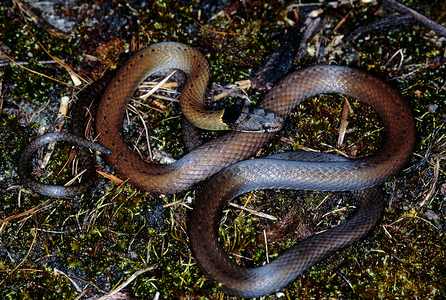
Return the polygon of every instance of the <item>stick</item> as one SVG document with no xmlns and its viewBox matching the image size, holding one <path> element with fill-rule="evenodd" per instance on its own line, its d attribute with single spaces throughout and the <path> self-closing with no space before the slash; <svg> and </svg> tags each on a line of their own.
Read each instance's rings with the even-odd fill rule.
<svg viewBox="0 0 446 300">
<path fill-rule="evenodd" d="M 439 35 L 444 36 L 446 37 L 446 28 L 435 22 L 429 19 L 412 9 L 405 6 L 405 5 L 401 4 L 394 0 L 383 0 L 383 3 L 385 3 L 393 9 L 394 9 L 399 12 L 405 14 L 409 14 L 418 22 L 424 25 L 434 31 Z"/>
</svg>

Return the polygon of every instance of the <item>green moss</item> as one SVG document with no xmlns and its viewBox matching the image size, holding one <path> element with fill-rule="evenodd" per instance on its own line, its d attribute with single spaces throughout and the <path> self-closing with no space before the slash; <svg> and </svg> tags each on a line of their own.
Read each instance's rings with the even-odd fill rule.
<svg viewBox="0 0 446 300">
<path fill-rule="evenodd" d="M 139 270 L 157 264 L 156 268 L 137 277 L 126 289 L 135 297 L 151 299 L 156 291 L 165 299 L 234 299 L 220 292 L 217 286 L 206 279 L 196 265 L 190 251 L 187 230 L 190 202 L 200 190 L 186 191 L 170 197 L 156 197 L 134 189 L 130 185 L 116 186 L 105 192 L 96 192 L 79 199 L 53 199 L 33 194 L 22 193 L 19 201 L 18 190 L 9 187 L 20 184 L 14 171 L 18 155 L 40 124 L 48 125 L 55 117 L 59 96 L 71 94 L 73 89 L 11 65 L 1 70 L 3 87 L 8 86 L 4 99 L 11 104 L 21 104 L 31 114 L 46 104 L 51 96 L 50 107 L 28 126 L 23 128 L 20 117 L 9 115 L 1 118 L 0 137 L 0 173 L 2 180 L 0 219 L 16 217 L 2 224 L 1 249 L 0 270 L 0 299 L 72 299 L 78 296 L 70 280 L 63 275 L 54 275 L 55 267 L 70 276 L 81 278 L 97 286 L 96 294 L 110 290 Z M 388 207 L 380 224 L 367 238 L 317 264 L 284 289 L 287 299 L 329 298 L 385 298 L 404 299 L 416 297 L 428 299 L 442 298 L 445 294 L 445 244 L 442 230 L 431 225 L 443 225 L 443 219 L 427 223 L 422 210 L 415 206 L 425 194 L 433 173 L 432 162 L 435 155 L 443 159 L 445 153 L 441 143 L 446 102 L 444 90 L 445 66 L 441 61 L 444 50 L 421 26 L 410 26 L 403 29 L 372 35 L 352 46 L 358 58 L 347 65 L 374 72 L 389 78 L 408 100 L 417 119 L 419 142 L 410 166 L 424 160 L 385 185 L 393 206 Z M 219 18 L 210 22 L 198 21 L 208 29 L 201 28 L 192 18 L 197 1 L 184 5 L 171 1 L 155 1 L 146 9 L 140 9 L 137 27 L 128 35 L 139 38 L 140 45 L 169 40 L 192 44 L 208 55 L 211 65 L 212 81 L 227 84 L 246 78 L 276 44 L 272 36 L 284 28 L 284 4 L 279 1 L 258 2 L 248 9 L 250 18 Z M 330 227 L 347 216 L 339 214 L 320 220 L 321 216 L 337 208 L 353 205 L 334 195 L 323 193 L 263 191 L 239 198 L 241 205 L 251 196 L 249 207 L 279 217 L 277 223 L 230 208 L 227 214 L 227 222 L 220 227 L 222 241 L 235 260 L 249 266 L 262 265 L 266 255 L 263 239 L 263 229 L 278 236 L 276 241 L 268 244 L 268 256 L 274 258 L 297 241 L 301 224 L 316 225 L 312 230 L 319 231 Z M 75 70 L 79 70 L 84 49 L 75 41 L 90 38 L 81 22 L 73 32 L 75 36 L 71 41 L 61 41 L 31 23 L 24 31 L 22 24 L 7 17 L 7 7 L 0 6 L 0 32 L 3 42 L 13 48 L 10 54 L 15 60 L 29 62 L 28 68 L 66 82 L 71 82 L 63 68 L 37 62 L 50 59 L 36 41 L 40 41 L 54 56 L 67 59 Z M 262 151 L 261 156 L 282 150 L 297 150 L 304 146 L 320 150 L 330 150 L 336 144 L 338 123 L 343 100 L 336 97 L 322 97 L 305 101 L 290 117 L 283 136 L 274 138 Z M 177 159 L 185 153 L 178 122 L 179 107 L 173 106 L 163 113 L 147 112 L 147 118 L 151 123 L 149 135 L 154 137 L 152 147 L 171 153 Z M 354 114 L 349 120 L 353 132 L 346 136 L 345 145 L 358 145 L 357 157 L 375 151 L 379 145 L 381 126 L 369 109 L 352 101 Z M 373 14 L 374 4 L 357 5 L 351 17 L 337 32 L 344 34 L 361 25 L 379 19 Z M 60 145 L 48 169 L 56 174 L 67 159 L 70 151 L 66 146 Z M 130 48 L 131 38 L 99 56 L 105 60 L 115 61 L 117 52 Z M 148 218 L 160 205 L 181 199 L 186 205 L 177 204 L 159 214 L 164 223 Z M 442 216 L 444 197 L 437 191 L 428 207 Z M 349 11 L 349 6 L 327 12 L 335 24 Z M 314 63 L 314 57 L 306 57 L 295 63 L 297 68 Z M 69 173 L 63 170 L 62 175 L 51 178 L 47 182 L 64 182 Z M 257 104 L 265 94 L 260 92 L 249 94 Z M 390 59 L 401 48 L 405 62 L 399 67 L 400 55 Z M 417 9 L 423 9 L 423 1 L 407 3 Z M 280 227 L 275 225 L 286 217 L 290 218 L 289 224 Z M 13 271 L 31 248 L 30 254 L 17 271 Z M 41 204 L 42 210 L 19 216 Z M 444 180 L 444 168 L 442 163 L 438 185 Z M 439 105 L 435 112 L 427 112 L 430 104 Z M 138 138 L 138 133 L 132 132 L 129 139 Z M 35 233 L 39 237 L 33 245 Z M 433 9 L 431 14 L 441 14 Z M 124 53 L 119 60 L 127 58 Z"/>
</svg>

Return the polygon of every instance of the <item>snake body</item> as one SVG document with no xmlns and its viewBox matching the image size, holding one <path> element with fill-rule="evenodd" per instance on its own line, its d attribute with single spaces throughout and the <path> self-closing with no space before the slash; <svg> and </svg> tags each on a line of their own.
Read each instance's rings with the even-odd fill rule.
<svg viewBox="0 0 446 300">
<path fill-rule="evenodd" d="M 329 254 L 363 237 L 379 220 L 383 207 L 383 198 L 380 189 L 376 187 L 398 172 L 408 161 L 416 141 L 416 133 L 414 119 L 409 106 L 402 96 L 389 85 L 376 77 L 360 71 L 338 66 L 315 66 L 294 72 L 283 79 L 267 94 L 261 105 L 285 118 L 292 108 L 303 100 L 322 93 L 327 94 L 334 93 L 358 99 L 362 102 L 373 107 L 384 123 L 385 137 L 381 148 L 371 156 L 356 160 L 333 159 L 332 156 L 303 153 L 287 153 L 275 155 L 268 158 L 243 161 L 229 167 L 217 174 L 198 197 L 193 212 L 190 225 L 190 242 L 198 264 L 208 278 L 220 284 L 223 290 L 233 295 L 243 297 L 256 297 L 269 294 L 288 284 L 309 267 Z M 223 208 L 233 198 L 245 192 L 260 189 L 297 189 L 327 191 L 353 191 L 360 206 L 354 217 L 348 221 L 328 231 L 311 237 L 298 244 L 267 265 L 255 269 L 242 268 L 230 260 L 218 241 L 218 225 Z"/>
<path fill-rule="evenodd" d="M 96 122 L 99 143 L 113 152 L 105 157 L 121 178 L 146 191 L 157 193 L 174 193 L 188 188 L 227 167 L 233 165 L 214 178 L 197 200 L 190 226 L 190 235 L 193 252 L 203 272 L 211 279 L 221 284 L 224 290 L 239 296 L 252 297 L 271 293 L 290 282 L 304 270 L 327 254 L 348 244 L 364 235 L 378 221 L 383 204 L 382 197 L 376 187 L 398 172 L 408 161 L 416 140 L 414 119 L 408 104 L 394 88 L 372 75 L 345 67 L 333 66 L 316 66 L 299 70 L 287 76 L 268 93 L 258 108 L 273 112 L 283 120 L 303 100 L 322 94 L 338 94 L 358 99 L 373 108 L 382 119 L 386 132 L 382 147 L 373 155 L 360 159 L 347 161 L 323 157 L 315 159 L 306 157 L 300 162 L 284 161 L 284 155 L 233 164 L 251 156 L 270 140 L 274 133 L 231 132 L 199 147 L 171 165 L 163 166 L 145 162 L 129 148 L 120 135 L 122 120 L 127 103 L 140 82 L 147 76 L 162 69 L 180 69 L 185 72 L 188 78 L 182 91 L 183 97 L 201 102 L 209 73 L 205 58 L 191 47 L 176 43 L 159 43 L 140 51 L 127 62 L 110 82 L 101 99 Z M 288 251 L 268 266 L 256 269 L 242 269 L 229 260 L 218 242 L 217 227 L 221 211 L 231 198 L 249 190 L 264 188 L 286 188 L 331 191 L 355 191 L 362 205 L 355 217 L 349 222 L 335 230 L 316 236 Z M 180 105 L 192 123 L 199 125 L 203 116 L 199 102 L 196 106 Z M 224 113 L 217 112 L 206 118 L 213 118 L 221 125 Z"/>
<path fill-rule="evenodd" d="M 291 158 L 289 153 L 270 156 L 263 159 L 247 160 L 229 167 L 215 176 L 199 196 L 193 210 L 190 226 L 190 242 L 199 266 L 207 278 L 219 283 L 222 290 L 235 296 L 251 298 L 267 295 L 277 291 L 291 282 L 305 270 L 331 253 L 356 241 L 366 235 L 379 221 L 385 203 L 381 189 L 377 187 L 365 189 L 353 192 L 359 207 L 352 218 L 331 229 L 305 239 L 268 264 L 257 268 L 242 268 L 230 259 L 219 243 L 218 226 L 222 211 L 230 200 L 245 192 L 261 189 L 308 189 L 304 179 L 306 171 L 313 168 L 305 165 L 328 163 L 326 164 L 349 162 L 349 159 L 343 159 L 338 156 L 326 154 L 321 154 L 316 157 L 307 152 L 295 152 Z M 261 176 L 255 171 L 259 169 L 263 170 Z M 321 183 L 321 190 L 325 189 Z M 276 176 L 281 173 L 285 176 Z"/>
<path fill-rule="evenodd" d="M 137 87 L 147 76 L 164 69 L 178 69 L 184 72 L 188 78 L 182 88 L 180 104 L 182 111 L 191 123 L 202 128 L 218 130 L 227 130 L 227 126 L 223 124 L 224 112 L 216 111 L 207 116 L 209 112 L 202 109 L 202 99 L 209 79 L 209 67 L 206 59 L 200 52 L 189 46 L 177 43 L 167 42 L 152 45 L 140 51 L 126 62 L 109 84 L 102 97 L 98 109 L 96 123 L 96 128 L 98 135 L 98 142 L 112 151 L 111 155 L 106 156 L 107 162 L 112 166 L 121 178 L 129 179 L 129 183 L 149 192 L 170 194 L 184 190 L 216 173 L 226 167 L 251 156 L 258 151 L 273 136 L 275 132 L 232 132 L 199 147 L 171 165 L 156 165 L 143 161 L 138 154 L 132 151 L 120 135 L 122 121 L 126 106 Z M 258 107 L 263 110 L 263 106 Z"/>
</svg>

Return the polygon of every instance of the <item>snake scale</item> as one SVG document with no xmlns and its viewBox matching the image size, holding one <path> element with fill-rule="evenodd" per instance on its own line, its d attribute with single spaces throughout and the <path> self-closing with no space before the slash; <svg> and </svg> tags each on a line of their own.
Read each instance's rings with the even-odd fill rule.
<svg viewBox="0 0 446 300">
<path fill-rule="evenodd" d="M 212 129 L 229 129 L 227 124 L 238 125 L 236 120 L 220 110 L 209 115 L 202 108 L 204 91 L 208 83 L 209 71 L 207 60 L 194 48 L 179 43 L 167 42 L 152 45 L 138 52 L 124 64 L 105 89 L 99 105 L 96 120 L 96 128 L 99 144 L 111 150 L 111 154 L 105 156 L 107 161 L 121 178 L 146 191 L 156 193 L 174 193 L 184 190 L 218 172 L 197 199 L 189 227 L 191 246 L 199 266 L 209 279 L 221 284 L 223 290 L 236 296 L 255 297 L 272 293 L 292 281 L 306 269 L 327 255 L 361 238 L 378 222 L 384 205 L 383 196 L 378 186 L 394 175 L 408 162 L 416 140 L 414 117 L 407 102 L 391 85 L 365 72 L 338 66 L 319 65 L 295 71 L 284 78 L 269 92 L 259 106 L 260 112 L 274 112 L 277 117 L 283 119 L 302 101 L 320 94 L 337 94 L 357 99 L 374 108 L 384 123 L 385 137 L 381 147 L 375 154 L 356 160 L 349 160 L 326 154 L 286 153 L 255 160 L 245 160 L 261 149 L 273 136 L 275 132 L 230 132 L 195 149 L 172 165 L 157 165 L 141 160 L 139 156 L 131 150 L 120 135 L 125 108 L 136 88 L 146 77 L 163 69 L 179 69 L 186 73 L 187 80 L 183 88 L 180 105 L 187 118 L 196 126 L 207 127 L 202 122 L 217 123 Z M 238 195 L 251 190 L 280 188 L 331 191 L 352 191 L 361 205 L 354 217 L 340 225 L 321 234 L 315 235 L 299 243 L 269 264 L 253 269 L 242 268 L 230 260 L 218 241 L 217 229 L 221 213 L 227 202 Z M 24 173 L 27 168 L 28 158 L 18 164 Z M 236 111 L 236 117 L 244 112 Z M 260 125 L 267 131 L 269 126 Z M 25 181 L 27 185 L 32 187 L 32 183 Z"/>
</svg>

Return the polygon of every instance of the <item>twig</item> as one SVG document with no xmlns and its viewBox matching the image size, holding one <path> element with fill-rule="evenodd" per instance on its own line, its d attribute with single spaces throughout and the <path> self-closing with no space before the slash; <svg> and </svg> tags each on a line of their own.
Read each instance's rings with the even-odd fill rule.
<svg viewBox="0 0 446 300">
<path fill-rule="evenodd" d="M 369 33 L 376 33 L 381 32 L 387 30 L 391 28 L 397 28 L 403 25 L 407 25 L 412 23 L 414 19 L 411 15 L 401 15 L 393 16 L 386 18 L 361 26 L 349 34 L 347 38 L 354 42 L 358 39 L 364 36 Z"/>
<path fill-rule="evenodd" d="M 277 220 L 277 218 L 273 216 L 260 212 L 253 210 L 250 209 L 243 206 L 238 205 L 234 203 L 229 203 L 228 205 L 235 207 L 239 209 L 244 210 L 252 214 L 275 221 Z"/>
<path fill-rule="evenodd" d="M 197 19 L 192 18 L 194 22 L 202 28 L 212 33 L 224 35 L 239 35 L 242 33 L 231 33 L 219 31 L 212 30 L 206 27 L 196 20 Z"/>
<path fill-rule="evenodd" d="M 32 214 L 36 213 L 41 210 L 49 208 L 53 205 L 49 204 L 45 204 L 43 205 L 37 206 L 30 209 L 26 211 L 19 214 L 10 216 L 5 219 L 1 220 L 0 219 L 0 224 L 11 221 L 11 220 L 19 218 Z"/>
<path fill-rule="evenodd" d="M 67 40 L 71 37 L 49 24 L 46 20 L 44 20 L 37 15 L 30 7 L 26 2 L 18 0 L 13 0 L 13 5 L 18 8 L 21 14 L 25 20 L 30 20 L 42 27 L 43 29 L 52 35 L 57 36 L 55 37 L 59 38 Z"/>
<path fill-rule="evenodd" d="M 355 9 L 351 9 L 341 20 L 335 27 L 332 31 L 332 33 L 337 31 L 346 21 L 352 14 L 354 10 Z"/>
<path fill-rule="evenodd" d="M 57 64 L 59 63 L 54 60 L 39 60 L 34 62 L 44 65 L 47 64 Z M 30 63 L 31 62 L 21 61 L 16 61 L 15 64 L 20 65 L 29 65 Z M 5 59 L 4 62 L 0 62 L 0 67 L 5 67 L 9 65 L 9 61 Z"/>
<path fill-rule="evenodd" d="M 438 34 L 442 36 L 446 37 L 446 28 L 435 22 L 427 18 L 421 14 L 412 9 L 405 6 L 405 5 L 401 4 L 394 0 L 383 0 L 383 3 L 385 3 L 393 9 L 401 13 L 406 14 L 410 14 L 413 18 L 413 19 L 434 31 Z"/>
<path fill-rule="evenodd" d="M 268 242 L 266 232 L 267 231 L 263 230 L 264 239 L 265 243 L 265 254 L 267 263 L 269 263 L 268 248 Z"/>
<path fill-rule="evenodd" d="M 43 77 L 54 81 L 67 86 L 74 88 L 79 88 L 77 87 L 72 85 L 61 81 L 46 75 L 28 68 L 19 63 L 18 63 L 13 59 L 0 50 L 0 53 L 6 57 L 9 61 L 13 63 L 27 71 Z"/>
</svg>

